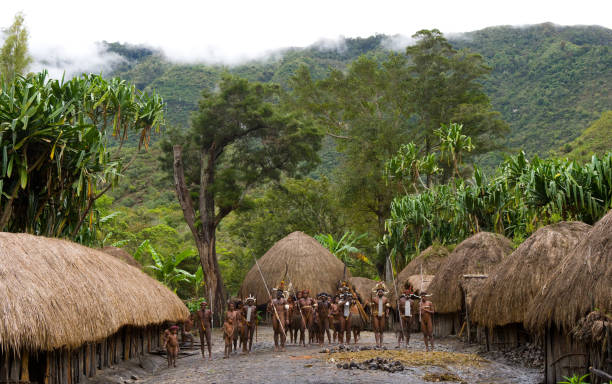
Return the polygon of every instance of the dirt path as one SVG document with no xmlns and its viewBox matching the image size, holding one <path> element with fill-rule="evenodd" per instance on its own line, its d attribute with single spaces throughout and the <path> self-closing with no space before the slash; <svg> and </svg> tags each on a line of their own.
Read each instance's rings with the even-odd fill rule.
<svg viewBox="0 0 612 384">
<path fill-rule="evenodd" d="M 184 384 L 207 383 L 225 383 L 229 382 L 282 384 L 303 383 L 428 383 L 424 379 L 425 374 L 437 374 L 452 373 L 468 383 L 540 383 L 542 374 L 537 370 L 505 365 L 499 362 L 486 361 L 479 366 L 432 366 L 408 367 L 402 372 L 391 373 L 380 371 L 338 369 L 334 363 L 328 361 L 335 355 L 322 353 L 319 346 L 300 347 L 289 344 L 285 353 L 274 353 L 271 329 L 267 327 L 259 327 L 258 343 L 254 343 L 252 354 L 245 356 L 240 353 L 233 355 L 228 359 L 223 359 L 223 342 L 220 333 L 215 332 L 213 336 L 213 361 L 203 360 L 199 354 L 179 359 L 176 368 L 167 369 L 162 363 L 153 375 L 138 378 L 134 383 L 154 384 L 180 383 Z M 463 343 L 453 339 L 446 339 L 438 342 L 436 350 L 440 351 L 474 353 L 478 347 L 463 348 Z M 421 334 L 412 334 L 409 351 L 420 351 L 424 350 Z M 373 345 L 374 339 L 372 332 L 364 332 L 359 345 Z M 394 334 L 388 333 L 385 338 L 385 346 L 391 350 L 396 346 Z"/>
</svg>

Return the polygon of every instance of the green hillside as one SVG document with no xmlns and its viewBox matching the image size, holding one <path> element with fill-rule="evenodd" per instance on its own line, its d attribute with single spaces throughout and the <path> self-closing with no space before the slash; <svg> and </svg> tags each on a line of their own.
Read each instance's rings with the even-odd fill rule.
<svg viewBox="0 0 612 384">
<path fill-rule="evenodd" d="M 604 111 L 612 108 L 612 30 L 594 26 L 560 27 L 549 23 L 520 28 L 507 26 L 489 28 L 448 38 L 456 48 L 468 48 L 483 55 L 493 72 L 483 84 L 494 107 L 511 126 L 507 144 L 508 150 L 525 149 L 528 154 L 546 154 L 575 139 Z M 323 77 L 330 67 L 342 68 L 362 54 L 383 57 L 388 36 L 377 35 L 368 38 L 346 39 L 337 50 L 314 46 L 306 48 L 292 48 L 281 51 L 273 58 L 232 67 L 213 66 L 202 64 L 179 64 L 170 62 L 159 53 L 114 43 L 107 45 L 108 49 L 124 56 L 128 62 L 116 70 L 116 74 L 134 81 L 143 89 L 154 88 L 163 95 L 168 104 L 168 120 L 170 124 L 184 126 L 188 123 L 190 112 L 196 109 L 200 91 L 206 87 L 213 87 L 225 70 L 251 80 L 279 82 L 284 85 L 300 65 L 307 65 L 315 78 Z"/>
<path fill-rule="evenodd" d="M 507 27 L 494 27 L 465 34 L 464 39 L 455 41 L 455 45 L 460 48 L 466 47 L 482 54 L 493 69 L 489 78 L 484 85 L 495 109 L 501 112 L 511 128 L 508 144 L 509 149 L 523 148 L 529 154 L 545 154 L 574 139 L 594 120 L 604 111 L 612 107 L 612 30 L 599 27 L 560 27 L 548 23 L 525 28 Z"/>
<path fill-rule="evenodd" d="M 593 154 L 601 156 L 612 149 L 612 110 L 602 113 L 601 117 L 586 129 L 581 135 L 571 142 L 564 145 L 560 150 L 560 154 L 576 160 L 585 161 L 589 160 Z"/>
</svg>

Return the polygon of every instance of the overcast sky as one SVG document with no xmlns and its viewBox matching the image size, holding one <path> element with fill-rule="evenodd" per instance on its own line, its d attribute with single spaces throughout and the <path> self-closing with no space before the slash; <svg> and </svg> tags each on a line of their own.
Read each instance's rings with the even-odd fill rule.
<svg viewBox="0 0 612 384">
<path fill-rule="evenodd" d="M 411 35 L 419 29 L 439 28 L 444 33 L 465 32 L 496 25 L 523 25 L 547 22 L 563 25 L 599 25 L 612 28 L 612 1 L 608 0 L 542 0 L 520 0 L 508 1 L 494 0 L 370 1 L 354 0 L 347 1 L 329 0 L 245 0 L 194 1 L 180 0 L 162 1 L 112 0 L 99 1 L 81 0 L 1 0 L 0 26 L 9 27 L 15 12 L 23 11 L 30 34 L 30 49 L 39 61 L 42 56 L 54 60 L 67 57 L 94 65 L 97 59 L 93 43 L 104 40 L 146 44 L 163 49 L 169 57 L 178 60 L 210 60 L 232 62 L 260 56 L 274 49 L 291 46 L 307 46 L 321 39 L 336 39 L 341 36 L 350 37 L 365 37 L 377 33 Z"/>
</svg>

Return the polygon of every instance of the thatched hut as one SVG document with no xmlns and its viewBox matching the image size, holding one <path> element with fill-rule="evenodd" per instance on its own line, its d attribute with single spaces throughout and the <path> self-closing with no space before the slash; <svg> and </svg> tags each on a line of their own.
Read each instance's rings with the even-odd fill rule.
<svg viewBox="0 0 612 384">
<path fill-rule="evenodd" d="M 485 275 L 491 272 L 501 261 L 505 257 L 511 253 L 513 249 L 511 241 L 502 235 L 485 232 L 479 232 L 459 244 L 449 255 L 429 286 L 429 293 L 435 306 L 436 312 L 434 319 L 434 333 L 438 336 L 446 336 L 450 334 L 459 332 L 466 308 L 465 303 L 466 292 L 462 289 L 461 284 L 464 274 Z"/>
<path fill-rule="evenodd" d="M 135 260 L 133 256 L 124 249 L 112 246 L 107 246 L 103 248 L 102 247 L 102 251 L 119 259 L 128 264 L 137 268 L 142 269 L 142 265 L 137 261 Z"/>
<path fill-rule="evenodd" d="M 160 345 L 160 327 L 162 323 L 182 321 L 190 314 L 179 298 L 164 286 L 141 271 L 103 252 L 64 240 L 40 237 L 27 234 L 0 233 L 0 325 L 0 382 L 33 382 L 53 384 L 77 383 L 95 374 L 97 370 L 143 354 Z"/>
<path fill-rule="evenodd" d="M 589 314 L 597 311 L 604 314 L 612 314 L 612 210 L 594 225 L 575 247 L 569 252 L 552 272 L 549 278 L 531 304 L 526 321 L 528 329 L 544 336 L 545 350 L 545 383 L 555 383 L 564 376 L 587 373 L 590 366 L 610 373 L 612 370 L 612 355 L 610 344 L 612 337 L 612 322 L 608 322 L 604 329 L 592 328 L 594 334 L 602 332 L 607 335 L 607 343 L 594 337 L 591 341 L 571 336 L 572 329 L 581 327 L 582 319 L 589 318 Z M 597 378 L 592 374 L 590 382 L 598 382 Z"/>
<path fill-rule="evenodd" d="M 581 222 L 561 222 L 540 228 L 526 240 L 489 275 L 480 288 L 471 307 L 470 315 L 473 321 L 488 328 L 492 337 L 488 345 L 503 347 L 514 347 L 531 339 L 522 326 L 533 298 L 539 293 L 550 275 L 550 271 L 556 267 L 567 253 L 576 246 L 589 230 L 591 226 Z"/>
<path fill-rule="evenodd" d="M 436 244 L 430 246 L 420 253 L 406 265 L 406 267 L 399 273 L 397 278 L 399 286 L 403 286 L 410 276 L 423 274 L 426 275 L 435 275 L 438 271 L 450 252 L 446 246 Z"/>
<path fill-rule="evenodd" d="M 258 261 L 260 267 L 268 288 L 271 289 L 279 284 L 282 279 L 288 284 L 292 283 L 295 288 L 301 290 L 308 289 L 312 295 L 320 292 L 335 293 L 339 282 L 350 277 L 350 273 L 343 263 L 313 238 L 302 232 L 293 232 L 273 245 Z M 266 303 L 269 299 L 269 292 L 267 292 L 256 264 L 246 275 L 240 290 L 240 296 L 245 297 L 251 294 L 256 297 L 258 304 Z"/>
</svg>

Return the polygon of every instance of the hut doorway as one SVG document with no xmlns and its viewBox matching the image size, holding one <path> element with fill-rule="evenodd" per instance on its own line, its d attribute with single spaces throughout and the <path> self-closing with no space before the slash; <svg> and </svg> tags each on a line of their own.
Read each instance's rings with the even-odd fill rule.
<svg viewBox="0 0 612 384">
<path fill-rule="evenodd" d="M 29 360 L 28 369 L 29 374 L 30 382 L 35 383 L 43 383 L 47 369 L 47 353 L 37 353 L 29 356 Z"/>
</svg>

